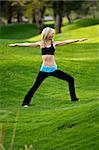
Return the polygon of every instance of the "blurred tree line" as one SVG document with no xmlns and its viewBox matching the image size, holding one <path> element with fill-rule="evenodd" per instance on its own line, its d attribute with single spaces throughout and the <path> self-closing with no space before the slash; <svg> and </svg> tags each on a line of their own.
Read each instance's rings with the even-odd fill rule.
<svg viewBox="0 0 99 150">
<path fill-rule="evenodd" d="M 94 18 L 98 17 L 99 1 L 97 0 L 90 0 L 92 1 L 80 0 L 0 0 L 0 24 L 3 23 L 7 23 L 9 24 L 15 22 L 15 19 L 17 23 L 35 23 L 38 27 L 40 33 L 44 25 L 44 16 L 52 16 L 55 22 L 56 33 L 60 33 L 61 31 L 61 29 L 63 17 L 65 17 L 67 18 L 69 23 L 72 23 L 74 19 L 78 19 L 84 17 L 90 16 Z"/>
</svg>

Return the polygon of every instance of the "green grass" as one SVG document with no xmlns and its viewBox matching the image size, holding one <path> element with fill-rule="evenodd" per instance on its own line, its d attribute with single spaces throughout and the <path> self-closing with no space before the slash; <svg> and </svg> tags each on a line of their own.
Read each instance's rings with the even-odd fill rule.
<svg viewBox="0 0 99 150">
<path fill-rule="evenodd" d="M 60 69 L 72 75 L 75 79 L 75 83 L 77 95 L 81 101 L 73 103 L 70 100 L 68 86 L 67 82 L 59 80 L 55 78 L 51 77 L 47 78 L 42 84 L 32 99 L 30 107 L 27 109 L 22 108 L 21 104 L 26 93 L 31 86 L 34 82 L 42 62 L 41 57 L 41 53 L 39 48 L 25 47 L 8 47 L 7 44 L 10 43 L 30 41 L 35 41 L 39 39 L 39 35 L 36 36 L 37 30 L 35 30 L 35 36 L 31 37 L 32 36 L 27 37 L 22 29 L 22 36 L 19 31 L 16 27 L 15 30 L 15 35 L 21 39 L 19 41 L 14 35 L 6 39 L 6 34 L 2 37 L 0 47 L 0 54 L 1 58 L 0 65 L 0 76 L 1 80 L 0 107 L 0 127 L 3 135 L 2 139 L 2 143 L 6 150 L 9 150 L 12 142 L 12 150 L 25 150 L 25 145 L 27 144 L 31 146 L 30 150 L 98 150 L 99 145 L 98 142 L 99 135 L 98 132 L 99 125 L 98 124 L 98 104 L 99 96 L 98 92 L 99 72 L 99 56 L 98 58 L 99 52 L 99 32 L 99 25 L 93 25 L 85 27 L 82 27 L 71 30 L 64 26 L 62 28 L 63 33 L 56 35 L 55 40 L 60 40 L 76 38 L 87 37 L 89 40 L 85 42 L 62 46 L 63 47 L 57 47 L 55 55 L 57 64 Z M 7 38 L 9 34 L 9 27 L 8 25 L 7 34 Z M 29 29 L 27 24 L 25 28 Z M 23 40 L 23 35 L 27 38 L 24 38 Z"/>
<path fill-rule="evenodd" d="M 31 24 L 25 25 L 27 24 L 11 24 L 7 25 L 1 25 L 0 28 L 0 35 L 2 39 L 24 39 L 35 36 L 36 34 L 37 36 L 37 29 L 36 25 Z"/>
<path fill-rule="evenodd" d="M 66 29 L 64 30 L 72 30 L 84 27 L 86 27 L 94 25 L 99 24 L 99 18 L 94 19 L 90 18 L 86 19 L 83 19 L 74 21 L 72 24 L 68 24 L 67 22 L 63 20 L 63 24 L 67 26 L 63 27 Z"/>
</svg>

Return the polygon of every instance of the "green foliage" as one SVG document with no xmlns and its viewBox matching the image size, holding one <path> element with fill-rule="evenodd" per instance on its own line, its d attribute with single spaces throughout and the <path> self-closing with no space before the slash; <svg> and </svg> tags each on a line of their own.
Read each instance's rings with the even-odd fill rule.
<svg viewBox="0 0 99 150">
<path fill-rule="evenodd" d="M 98 143 L 98 135 L 99 137 L 98 128 L 98 103 L 99 96 L 98 91 L 99 73 L 98 64 L 99 60 L 98 55 L 99 44 L 97 38 L 99 41 L 99 35 L 92 31 L 99 30 L 99 26 L 97 25 L 85 27 L 81 27 L 77 29 L 67 30 L 67 27 L 61 27 L 64 32 L 56 36 L 55 40 L 61 40 L 67 38 L 76 38 L 88 36 L 90 40 L 83 43 L 77 43 L 56 48 L 56 61 L 60 69 L 72 75 L 75 78 L 76 92 L 81 101 L 73 103 L 70 100 L 67 82 L 62 81 L 52 77 L 50 77 L 44 81 L 32 99 L 30 107 L 27 109 L 22 108 L 21 104 L 24 97 L 29 88 L 31 87 L 34 82 L 40 67 L 42 61 L 39 48 L 25 47 L 8 47 L 6 44 L 18 42 L 15 40 L 15 35 L 21 39 L 28 34 L 21 29 L 23 35 L 18 32 L 20 27 L 15 25 L 14 32 L 17 34 L 13 35 L 14 39 L 5 39 L 11 29 L 6 27 L 6 33 L 2 36 L 0 48 L 1 59 L 0 64 L 0 76 L 1 82 L 0 86 L 1 91 L 0 96 L 1 101 L 0 102 L 1 105 L 0 114 L 1 115 L 0 120 L 1 128 L 3 136 L 3 146 L 8 150 L 12 142 L 12 150 L 18 150 L 20 149 L 25 150 L 25 145 L 27 144 L 31 146 L 31 150 L 97 150 L 99 146 Z M 35 41 L 35 36 L 33 35 L 32 41 Z M 23 40 L 23 43 L 31 38 Z M 35 27 L 31 28 L 30 26 L 31 32 Z M 92 40 L 94 41 L 92 44 Z M 28 24 L 27 27 L 28 30 Z"/>
</svg>

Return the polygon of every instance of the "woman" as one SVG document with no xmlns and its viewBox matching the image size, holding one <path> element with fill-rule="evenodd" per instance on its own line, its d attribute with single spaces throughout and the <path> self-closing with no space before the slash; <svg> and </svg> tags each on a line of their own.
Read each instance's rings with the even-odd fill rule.
<svg viewBox="0 0 99 150">
<path fill-rule="evenodd" d="M 59 41 L 55 42 L 53 39 L 55 32 L 53 28 L 47 27 L 42 31 L 41 36 L 41 41 L 33 43 L 23 43 L 9 44 L 9 46 L 25 46 L 38 47 L 38 45 L 41 49 L 42 57 L 43 62 L 37 77 L 35 82 L 33 86 L 31 88 L 26 95 L 22 104 L 22 106 L 27 107 L 29 106 L 31 99 L 33 96 L 35 92 L 38 88 L 44 79 L 48 77 L 49 76 L 53 76 L 60 79 L 67 81 L 69 85 L 69 90 L 71 98 L 71 101 L 77 101 L 79 100 L 76 96 L 74 82 L 74 78 L 68 74 L 62 71 L 57 68 L 57 64 L 56 64 L 54 56 L 55 50 L 55 46 L 61 46 L 63 45 L 72 43 L 77 42 L 85 41 L 87 39 L 79 39 L 73 40 Z"/>
</svg>

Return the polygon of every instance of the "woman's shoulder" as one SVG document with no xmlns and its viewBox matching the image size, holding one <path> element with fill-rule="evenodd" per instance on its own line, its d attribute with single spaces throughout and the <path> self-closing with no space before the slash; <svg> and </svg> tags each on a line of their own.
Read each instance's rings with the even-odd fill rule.
<svg viewBox="0 0 99 150">
<path fill-rule="evenodd" d="M 38 42 L 40 42 L 40 48 L 43 48 L 44 46 L 44 42 L 42 40 Z"/>
<path fill-rule="evenodd" d="M 56 43 L 55 41 L 52 41 L 53 46 L 55 47 Z"/>
</svg>

